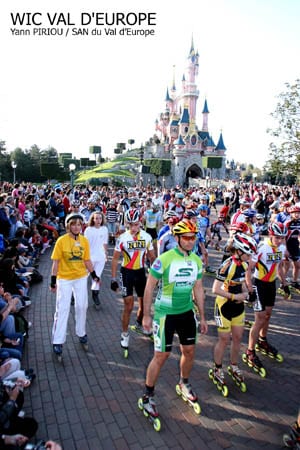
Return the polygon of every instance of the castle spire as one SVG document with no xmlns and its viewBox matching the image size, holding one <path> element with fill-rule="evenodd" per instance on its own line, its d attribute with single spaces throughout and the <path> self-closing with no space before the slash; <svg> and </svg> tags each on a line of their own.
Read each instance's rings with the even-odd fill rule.
<svg viewBox="0 0 300 450">
<path fill-rule="evenodd" d="M 209 112 L 207 104 L 207 100 L 205 99 L 203 110 L 202 112 L 203 116 L 203 120 L 202 131 L 208 131 L 208 116 Z"/>
<path fill-rule="evenodd" d="M 222 130 L 221 129 L 219 140 L 215 149 L 216 151 L 220 150 L 221 151 L 226 151 L 226 148 L 224 143 L 222 134 Z"/>
</svg>

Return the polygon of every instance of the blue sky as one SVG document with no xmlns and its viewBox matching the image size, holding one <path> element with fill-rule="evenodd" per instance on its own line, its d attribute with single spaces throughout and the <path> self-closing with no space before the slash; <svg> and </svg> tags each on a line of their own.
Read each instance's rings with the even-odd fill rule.
<svg viewBox="0 0 300 450">
<path fill-rule="evenodd" d="M 268 146 L 272 138 L 266 134 L 266 129 L 273 124 L 270 114 L 275 108 L 277 95 L 285 89 L 285 82 L 291 82 L 300 77 L 300 2 L 295 0 L 212 0 L 208 1 L 192 0 L 165 2 L 155 0 L 144 2 L 133 0 L 87 1 L 81 4 L 71 1 L 3 0 L 0 7 L 1 82 L 0 87 L 0 138 L 6 141 L 9 152 L 18 146 L 24 149 L 36 144 L 42 148 L 53 146 L 60 152 L 71 152 L 78 157 L 87 156 L 89 145 L 101 145 L 105 156 L 112 156 L 115 144 L 133 138 L 139 144 L 154 134 L 154 120 L 163 109 L 166 88 L 171 84 L 175 65 L 175 82 L 179 89 L 193 33 L 195 47 L 199 52 L 199 75 L 197 81 L 200 94 L 198 105 L 198 127 L 202 125 L 201 111 L 206 97 L 210 111 L 208 128 L 216 142 L 222 129 L 228 158 L 241 162 L 250 162 L 261 167 L 268 156 Z M 128 11 L 156 12 L 155 36 L 144 37 L 104 36 L 12 36 L 10 12 L 68 12 L 77 25 L 82 11 L 124 11 Z"/>
</svg>

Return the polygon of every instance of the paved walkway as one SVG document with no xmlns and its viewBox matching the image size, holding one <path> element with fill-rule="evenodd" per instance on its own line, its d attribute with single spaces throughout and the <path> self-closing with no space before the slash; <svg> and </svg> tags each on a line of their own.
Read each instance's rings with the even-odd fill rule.
<svg viewBox="0 0 300 450">
<path fill-rule="evenodd" d="M 129 358 L 124 360 L 120 346 L 120 317 L 122 309 L 122 298 L 110 290 L 110 263 L 105 266 L 101 296 L 102 306 L 100 311 L 95 311 L 90 301 L 87 322 L 87 330 L 90 341 L 90 351 L 85 353 L 74 334 L 74 308 L 72 307 L 69 323 L 69 333 L 64 349 L 64 360 L 61 365 L 53 359 L 50 339 L 55 297 L 48 289 L 50 277 L 50 252 L 41 257 L 40 268 L 45 281 L 33 287 L 31 295 L 33 302 L 26 315 L 33 323 L 24 362 L 36 369 L 38 376 L 25 398 L 26 413 L 35 417 L 39 422 L 38 439 L 49 438 L 59 441 L 65 450 L 129 449 L 133 450 L 168 449 L 214 449 L 257 449 L 276 450 L 282 448 L 282 434 L 294 419 L 299 405 L 300 331 L 299 313 L 300 309 L 299 296 L 290 301 L 285 301 L 278 297 L 269 334 L 270 341 L 284 354 L 284 362 L 280 364 L 266 357 L 262 358 L 268 373 L 267 378 L 263 379 L 244 366 L 248 391 L 242 394 L 228 376 L 229 398 L 223 398 L 208 378 L 208 370 L 212 362 L 212 353 L 217 334 L 213 319 L 213 307 L 214 299 L 211 293 L 212 277 L 205 277 L 204 282 L 206 289 L 206 313 L 210 329 L 206 336 L 200 336 L 194 368 L 191 375 L 191 382 L 199 396 L 202 412 L 199 417 L 176 395 L 175 386 L 178 379 L 179 348 L 176 340 L 172 355 L 161 372 L 156 391 L 162 426 L 158 434 L 137 408 L 137 399 L 142 393 L 146 367 L 152 355 L 152 344 L 148 339 L 135 334 L 131 338 Z M 213 251 L 212 261 L 217 264 L 221 254 Z M 246 330 L 243 341 L 245 350 L 248 334 Z M 251 310 L 247 315 L 251 317 Z"/>
</svg>

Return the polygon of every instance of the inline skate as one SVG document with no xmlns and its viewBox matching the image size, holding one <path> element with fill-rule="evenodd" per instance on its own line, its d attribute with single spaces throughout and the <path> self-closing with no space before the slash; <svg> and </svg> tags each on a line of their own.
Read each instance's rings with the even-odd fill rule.
<svg viewBox="0 0 300 450">
<path fill-rule="evenodd" d="M 123 332 L 121 335 L 121 339 L 120 343 L 123 350 L 123 354 L 124 358 L 128 359 L 128 353 L 129 337 L 129 333 L 127 332 L 128 333 Z"/>
<path fill-rule="evenodd" d="M 278 294 L 282 295 L 286 300 L 291 300 L 292 297 L 291 292 L 291 287 L 289 286 L 285 286 L 282 284 L 280 284 L 279 288 L 277 290 Z"/>
<path fill-rule="evenodd" d="M 214 367 L 215 368 L 209 369 L 208 375 L 209 377 L 217 387 L 217 389 L 221 392 L 224 397 L 227 397 L 229 392 L 228 388 L 226 384 L 224 372 L 222 368 L 218 368 Z"/>
<path fill-rule="evenodd" d="M 62 361 L 62 352 L 63 348 L 62 344 L 53 344 L 53 352 L 55 356 L 56 357 L 58 362 L 61 363 Z"/>
<path fill-rule="evenodd" d="M 245 364 L 248 364 L 249 367 L 253 369 L 255 373 L 257 373 L 263 378 L 265 378 L 267 373 L 260 360 L 257 356 L 255 352 L 255 350 L 249 350 L 248 348 L 247 352 L 242 355 L 242 359 Z"/>
<path fill-rule="evenodd" d="M 283 362 L 283 357 L 278 351 L 275 347 L 268 343 L 268 342 L 265 338 L 263 341 L 260 337 L 255 347 L 256 351 L 258 351 L 264 355 L 268 356 L 272 359 L 274 359 L 279 362 Z"/>
<path fill-rule="evenodd" d="M 179 396 L 193 408 L 195 413 L 199 415 L 201 412 L 201 408 L 199 403 L 198 402 L 198 398 L 197 396 L 192 389 L 191 384 L 187 383 L 187 384 L 180 382 L 176 385 L 176 392 Z"/>
<path fill-rule="evenodd" d="M 157 410 L 155 401 L 153 397 L 150 397 L 146 395 L 144 395 L 144 396 L 138 399 L 138 408 L 142 411 L 144 415 L 149 421 L 152 425 L 155 431 L 159 432 L 161 428 L 161 423 L 159 418 L 159 414 Z"/>
<path fill-rule="evenodd" d="M 253 324 L 253 322 L 249 320 L 245 320 L 245 325 L 244 323 L 245 328 L 250 330 Z"/>
<path fill-rule="evenodd" d="M 130 329 L 135 332 L 143 336 L 147 337 L 153 341 L 154 340 L 152 332 L 148 332 L 145 330 L 144 329 L 141 324 L 136 321 L 136 323 L 135 324 L 130 326 Z"/>
<path fill-rule="evenodd" d="M 243 393 L 247 391 L 247 387 L 245 382 L 244 381 L 244 377 L 242 373 L 242 372 L 237 365 L 235 365 L 231 364 L 227 369 L 228 373 L 231 377 L 235 383 L 240 389 Z"/>
<path fill-rule="evenodd" d="M 292 291 L 293 292 L 297 294 L 300 294 L 300 284 L 297 282 L 292 281 L 290 284 L 290 288 Z"/>
<path fill-rule="evenodd" d="M 295 424 L 290 428 L 289 432 L 284 434 L 283 437 L 283 441 L 285 446 L 289 448 L 291 448 L 295 450 L 300 450 L 300 429 L 296 421 Z"/>
<path fill-rule="evenodd" d="M 85 335 L 81 337 L 80 336 L 79 341 L 85 351 L 88 351 L 89 348 L 88 343 L 88 339 L 87 335 Z"/>
</svg>

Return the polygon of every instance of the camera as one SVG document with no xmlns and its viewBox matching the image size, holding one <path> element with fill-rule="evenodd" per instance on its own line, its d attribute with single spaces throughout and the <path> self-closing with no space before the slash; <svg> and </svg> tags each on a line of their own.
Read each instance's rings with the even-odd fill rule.
<svg viewBox="0 0 300 450">
<path fill-rule="evenodd" d="M 27 443 L 24 449 L 25 450 L 47 450 L 45 446 L 45 441 L 41 440 L 36 444 Z"/>
</svg>

